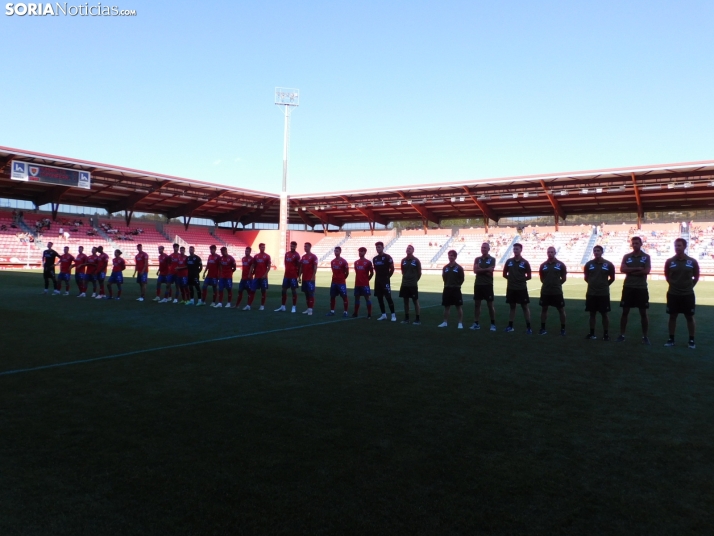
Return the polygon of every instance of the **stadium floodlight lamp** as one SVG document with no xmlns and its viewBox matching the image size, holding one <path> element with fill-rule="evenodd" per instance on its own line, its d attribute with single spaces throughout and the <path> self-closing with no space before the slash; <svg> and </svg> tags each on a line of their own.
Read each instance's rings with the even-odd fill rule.
<svg viewBox="0 0 714 536">
<path fill-rule="evenodd" d="M 299 106 L 299 89 L 289 88 L 275 87 L 275 105 L 293 106 L 295 107 Z"/>
<path fill-rule="evenodd" d="M 625 186 L 619 186 L 621 187 L 611 188 L 606 191 L 609 193 L 617 193 L 625 191 Z"/>
<path fill-rule="evenodd" d="M 683 184 L 683 188 L 689 188 L 693 187 L 693 183 L 691 182 L 686 182 Z"/>
<path fill-rule="evenodd" d="M 646 191 L 650 191 L 659 190 L 661 189 L 661 185 L 659 184 L 655 185 L 647 185 L 642 187 L 641 190 Z"/>
<path fill-rule="evenodd" d="M 302 207 L 302 211 L 307 211 L 307 208 L 306 207 Z"/>
<path fill-rule="evenodd" d="M 501 197 L 499 198 L 504 199 L 512 199 L 513 197 L 513 195 L 511 194 L 503 194 L 499 196 Z"/>
<path fill-rule="evenodd" d="M 477 199 L 481 201 L 489 200 L 491 199 L 490 196 L 486 195 L 480 195 Z"/>
<path fill-rule="evenodd" d="M 586 188 L 582 189 L 581 189 L 580 193 L 583 195 L 587 195 L 589 192 L 590 191 Z"/>
<path fill-rule="evenodd" d="M 668 183 L 667 186 L 668 189 L 673 189 L 677 187 L 677 184 L 675 183 Z"/>
<path fill-rule="evenodd" d="M 459 201 L 462 202 L 466 201 L 465 200 L 465 197 L 461 196 L 460 198 L 459 196 Z"/>
<path fill-rule="evenodd" d="M 601 188 L 596 188 L 595 191 L 595 193 L 599 194 L 603 193 L 603 189 Z"/>
<path fill-rule="evenodd" d="M 563 190 L 559 192 L 559 195 L 562 196 L 566 196 L 568 195 L 568 191 L 567 190 Z"/>
</svg>

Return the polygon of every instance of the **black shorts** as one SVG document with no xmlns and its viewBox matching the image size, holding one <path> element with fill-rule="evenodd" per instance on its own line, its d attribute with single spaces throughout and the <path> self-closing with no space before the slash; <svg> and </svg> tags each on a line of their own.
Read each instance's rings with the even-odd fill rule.
<svg viewBox="0 0 714 536">
<path fill-rule="evenodd" d="M 410 298 L 414 300 L 418 299 L 418 286 L 400 286 L 399 297 L 402 298 Z"/>
<path fill-rule="evenodd" d="M 43 271 L 43 277 L 48 278 L 55 278 L 55 271 L 54 267 L 50 268 L 44 268 Z"/>
<path fill-rule="evenodd" d="M 380 281 L 375 281 L 374 287 L 374 297 L 382 297 L 386 295 L 391 295 L 391 288 L 389 280 L 385 282 Z"/>
<path fill-rule="evenodd" d="M 565 307 L 564 297 L 562 293 L 561 294 L 549 295 L 541 295 L 539 302 L 540 307 L 547 307 L 551 306 L 559 309 Z"/>
<path fill-rule="evenodd" d="M 622 292 L 622 296 L 620 304 L 620 307 L 625 308 L 649 309 L 649 296 L 648 289 L 631 288 L 623 287 Z"/>
<path fill-rule="evenodd" d="M 462 293 L 460 288 L 444 288 L 442 295 L 442 306 L 459 306 L 463 305 L 463 300 Z"/>
<path fill-rule="evenodd" d="M 524 305 L 530 303 L 529 295 L 527 289 L 522 290 L 507 290 L 506 295 L 506 303 L 511 304 L 517 304 Z"/>
<path fill-rule="evenodd" d="M 590 312 L 595 312 L 603 314 L 611 311 L 610 296 L 586 295 L 586 300 L 585 311 Z"/>
<path fill-rule="evenodd" d="M 474 301 L 480 301 L 485 300 L 488 302 L 494 302 L 494 296 L 493 285 L 474 285 Z"/>
<path fill-rule="evenodd" d="M 682 314 L 686 316 L 691 316 L 695 314 L 695 297 L 694 293 L 682 296 L 680 295 L 672 295 L 668 292 L 666 296 L 666 314 L 673 315 Z"/>
</svg>

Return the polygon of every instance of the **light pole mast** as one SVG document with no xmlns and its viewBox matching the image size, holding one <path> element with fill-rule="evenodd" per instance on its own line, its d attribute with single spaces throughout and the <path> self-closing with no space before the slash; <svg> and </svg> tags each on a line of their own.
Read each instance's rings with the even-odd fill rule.
<svg viewBox="0 0 714 536">
<path fill-rule="evenodd" d="M 287 247 L 288 208 L 287 178 L 288 180 L 288 161 L 290 130 L 290 115 L 293 108 L 299 106 L 299 89 L 283 88 L 277 87 L 275 90 L 275 105 L 284 106 L 284 137 L 282 191 L 280 197 L 280 203 L 279 226 L 280 236 L 279 255 L 280 263 L 284 258 Z"/>
</svg>

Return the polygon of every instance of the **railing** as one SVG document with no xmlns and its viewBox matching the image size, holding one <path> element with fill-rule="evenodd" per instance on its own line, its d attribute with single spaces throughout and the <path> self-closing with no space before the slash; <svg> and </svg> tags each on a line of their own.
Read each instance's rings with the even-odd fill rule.
<svg viewBox="0 0 714 536">
<path fill-rule="evenodd" d="M 581 260 L 579 265 L 583 266 L 590 260 L 591 256 L 592 248 L 596 245 L 598 236 L 596 228 L 592 230 L 592 233 L 584 252 Z"/>
<path fill-rule="evenodd" d="M 431 260 L 430 263 L 435 263 L 438 259 L 443 253 L 445 251 L 450 247 L 457 235 L 452 234 L 452 235 L 444 244 L 437 253 Z"/>
<path fill-rule="evenodd" d="M 350 237 L 346 235 L 343 239 L 332 247 L 332 249 L 325 253 L 319 260 L 319 262 L 323 262 L 329 257 L 334 254 L 334 248 L 339 246 L 341 247 L 349 238 Z"/>
<path fill-rule="evenodd" d="M 179 244 L 179 246 L 182 246 L 186 248 L 187 250 L 189 247 L 189 243 L 187 242 L 179 236 L 177 235 L 175 235 L 173 244 L 174 243 Z"/>
<path fill-rule="evenodd" d="M 510 256 L 513 250 L 513 246 L 520 241 L 520 235 L 516 234 L 505 251 L 501 257 L 498 261 L 498 264 L 503 265 Z"/>
</svg>

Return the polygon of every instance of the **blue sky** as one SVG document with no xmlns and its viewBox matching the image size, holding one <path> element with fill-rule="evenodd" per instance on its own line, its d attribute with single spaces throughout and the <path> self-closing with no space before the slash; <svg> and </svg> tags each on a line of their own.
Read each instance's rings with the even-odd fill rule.
<svg viewBox="0 0 714 536">
<path fill-rule="evenodd" d="M 277 193 L 281 187 L 283 126 L 281 112 L 272 102 L 276 85 L 301 90 L 301 106 L 293 113 L 289 190 L 298 193 L 684 161 L 714 159 L 714 72 L 712 68 L 714 3 L 702 1 L 462 2 L 211 2 L 111 0 L 104 4 L 137 11 L 137 17 L 22 17 L 0 14 L 0 46 L 4 53 L 0 144 Z"/>
</svg>

